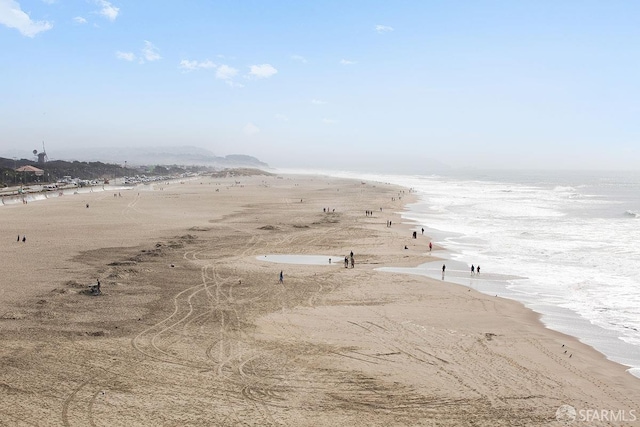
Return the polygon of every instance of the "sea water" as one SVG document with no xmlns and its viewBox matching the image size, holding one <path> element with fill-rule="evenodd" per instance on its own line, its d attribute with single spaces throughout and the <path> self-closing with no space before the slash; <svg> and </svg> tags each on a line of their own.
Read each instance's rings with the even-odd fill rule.
<svg viewBox="0 0 640 427">
<path fill-rule="evenodd" d="M 631 367 L 630 372 L 640 377 L 640 173 L 608 172 L 475 172 L 426 176 L 378 175 L 355 173 L 326 173 L 335 176 L 398 184 L 411 189 L 420 199 L 401 214 L 415 224 L 420 239 L 422 226 L 435 245 L 446 249 L 425 257 L 425 264 L 415 269 L 387 269 L 440 278 L 442 263 L 447 264 L 446 280 L 470 286 L 483 292 L 517 300 L 542 315 L 541 319 L 548 327 L 574 336 L 597 349 L 611 359 Z M 471 276 L 471 264 L 481 267 L 481 274 Z M 446 260 L 428 262 L 435 256 Z"/>
</svg>

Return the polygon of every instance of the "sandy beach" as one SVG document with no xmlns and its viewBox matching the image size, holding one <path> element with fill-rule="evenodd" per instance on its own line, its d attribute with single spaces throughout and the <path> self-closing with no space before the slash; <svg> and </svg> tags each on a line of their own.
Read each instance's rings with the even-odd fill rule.
<svg viewBox="0 0 640 427">
<path fill-rule="evenodd" d="M 26 204 L 0 205 L 2 274 L 0 282 L 0 426 L 209 426 L 213 425 L 356 426 L 588 426 L 640 425 L 640 380 L 578 340 L 542 327 L 536 314 L 514 301 L 493 297 L 441 280 L 377 271 L 377 267 L 407 267 L 438 259 L 438 246 L 429 255 L 429 236 L 410 237 L 416 224 L 401 224 L 400 211 L 414 199 L 407 189 L 385 184 L 312 176 L 262 176 L 199 179 L 64 196 Z M 275 255 L 326 255 L 326 264 L 288 264 L 264 261 L 264 256 Z M 99 279 L 103 295 L 91 297 L 86 290 Z M 355 268 L 344 268 L 344 257 L 353 251 Z"/>
</svg>

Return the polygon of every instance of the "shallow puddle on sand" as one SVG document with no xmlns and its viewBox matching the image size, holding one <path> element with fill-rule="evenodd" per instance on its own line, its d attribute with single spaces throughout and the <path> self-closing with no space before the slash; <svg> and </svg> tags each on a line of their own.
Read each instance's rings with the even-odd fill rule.
<svg viewBox="0 0 640 427">
<path fill-rule="evenodd" d="M 344 265 L 344 257 L 337 256 L 315 255 L 304 255 L 282 254 L 276 255 L 269 255 L 257 256 L 256 259 L 263 261 L 286 264 L 323 265 Z"/>
</svg>

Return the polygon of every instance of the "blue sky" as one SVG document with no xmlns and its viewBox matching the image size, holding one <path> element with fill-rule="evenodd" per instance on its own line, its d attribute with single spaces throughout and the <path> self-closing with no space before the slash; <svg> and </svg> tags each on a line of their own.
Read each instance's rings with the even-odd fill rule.
<svg viewBox="0 0 640 427">
<path fill-rule="evenodd" d="M 427 172 L 430 158 L 454 167 L 594 169 L 640 169 L 640 3 L 633 1 L 189 1 L 182 2 L 81 0 L 0 0 L 0 152 L 25 148 L 25 157 L 44 140 L 52 158 L 57 150 L 112 146 L 192 145 L 206 148 L 218 155 L 249 153 L 276 167 L 306 167 Z"/>
</svg>

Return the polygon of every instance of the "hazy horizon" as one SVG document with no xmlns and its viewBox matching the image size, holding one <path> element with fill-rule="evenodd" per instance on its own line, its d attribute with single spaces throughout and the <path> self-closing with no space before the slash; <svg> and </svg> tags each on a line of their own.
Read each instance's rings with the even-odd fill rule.
<svg viewBox="0 0 640 427">
<path fill-rule="evenodd" d="M 28 1 L 0 0 L 0 45 L 4 60 L 0 90 L 0 152 L 25 151 L 24 158 L 45 142 L 48 154 L 99 147 L 191 146 L 204 148 L 219 156 L 238 154 L 253 156 L 275 168 L 305 168 L 357 170 L 415 170 L 438 161 L 454 168 L 503 169 L 640 170 L 640 105 L 639 4 L 571 1 L 430 3 L 418 1 L 380 2 L 191 2 L 175 7 L 149 2 L 38 0 Z"/>
</svg>

